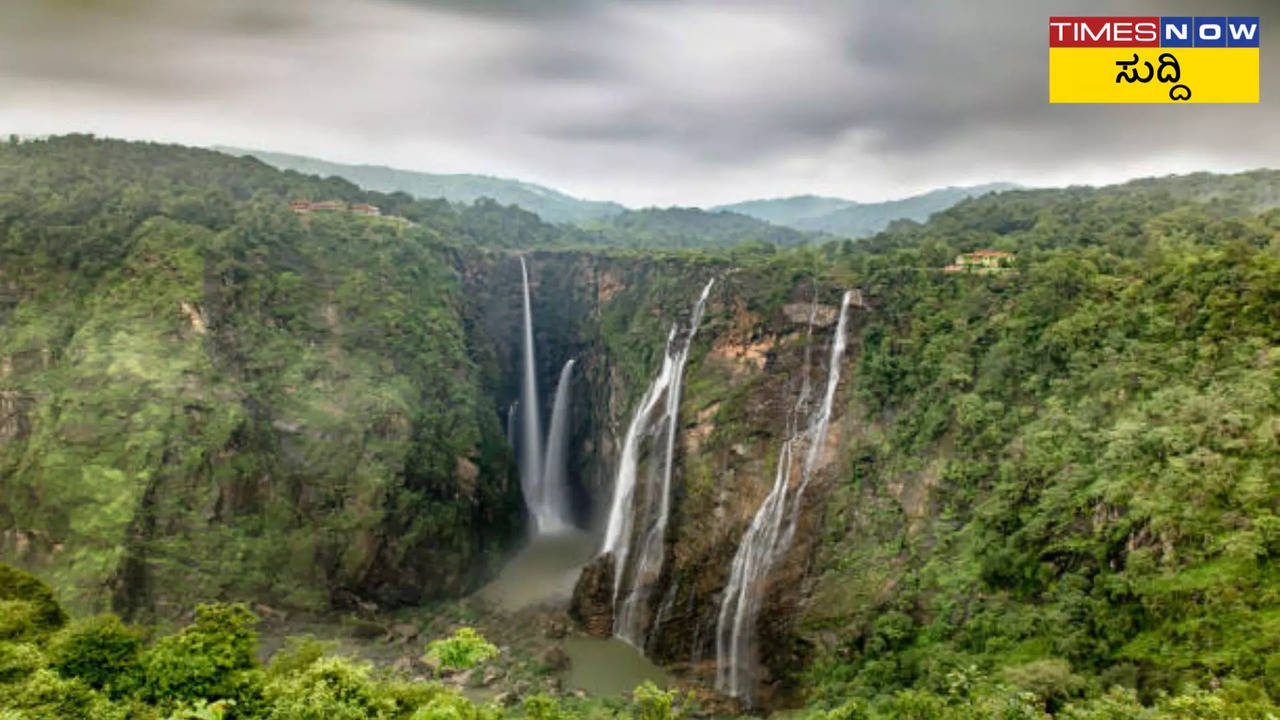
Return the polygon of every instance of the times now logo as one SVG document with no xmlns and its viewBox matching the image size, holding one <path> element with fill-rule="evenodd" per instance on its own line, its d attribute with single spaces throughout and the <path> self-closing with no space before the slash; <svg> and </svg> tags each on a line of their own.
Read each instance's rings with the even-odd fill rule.
<svg viewBox="0 0 1280 720">
<path fill-rule="evenodd" d="M 1170 17 L 1148 16 L 1120 17 L 1084 17 L 1062 16 L 1049 18 L 1049 47 L 1247 47 L 1256 48 L 1260 46 L 1260 25 L 1258 17 Z"/>
</svg>

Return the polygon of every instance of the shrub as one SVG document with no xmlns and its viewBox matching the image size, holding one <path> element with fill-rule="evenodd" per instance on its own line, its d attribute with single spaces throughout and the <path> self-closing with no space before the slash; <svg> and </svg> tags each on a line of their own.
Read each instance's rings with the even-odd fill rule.
<svg viewBox="0 0 1280 720">
<path fill-rule="evenodd" d="M 0 601 L 9 600 L 25 601 L 32 604 L 32 616 L 35 627 L 40 630 L 53 630 L 66 623 L 66 615 L 56 601 L 51 590 L 43 581 L 31 574 L 13 567 L 0 563 Z"/>
<path fill-rule="evenodd" d="M 274 720 L 359 720 L 365 718 L 394 717 L 397 713 L 396 702 L 370 678 L 370 666 L 337 657 L 318 659 L 299 672 L 275 678 L 267 684 L 263 691 L 265 717 Z"/>
<path fill-rule="evenodd" d="M 677 702 L 678 694 L 676 690 L 663 690 L 649 680 L 633 689 L 634 717 L 638 720 L 679 720 L 685 716 L 684 707 Z"/>
<path fill-rule="evenodd" d="M 94 688 L 115 697 L 132 690 L 139 681 L 141 672 L 140 655 L 142 641 L 140 632 L 125 625 L 117 616 L 108 614 L 76 621 L 65 627 L 53 636 L 49 647 L 50 665 L 65 677 L 81 679 Z"/>
<path fill-rule="evenodd" d="M 1084 681 L 1078 676 L 1072 673 L 1069 663 L 1060 659 L 1043 659 L 1018 666 L 1006 668 L 1004 674 L 1008 681 L 1034 695 L 1044 704 L 1046 710 L 1052 712 L 1066 699 L 1079 693 L 1084 688 Z"/>
<path fill-rule="evenodd" d="M 498 648 L 489 642 L 473 628 L 461 627 L 451 637 L 431 641 L 427 647 L 424 662 L 438 667 L 458 670 L 471 668 L 499 654 Z"/>
<path fill-rule="evenodd" d="M 0 684 L 17 682 L 44 666 L 46 660 L 34 645 L 26 643 L 0 643 Z"/>
<path fill-rule="evenodd" d="M 538 693 L 525 698 L 523 705 L 526 720 L 561 720 L 564 716 L 557 702 L 544 694 Z"/>
<path fill-rule="evenodd" d="M 103 696 L 93 690 L 80 680 L 63 678 L 51 670 L 41 668 L 34 671 L 19 685 L 0 686 L 0 706 L 20 711 L 19 717 L 26 720 L 124 720 L 124 710 L 113 705 Z"/>
<path fill-rule="evenodd" d="M 20 640 L 24 638 L 33 638 L 39 634 L 39 611 L 34 604 L 26 600 L 0 600 L 0 641 L 7 640 Z"/>
<path fill-rule="evenodd" d="M 441 692 L 413 713 L 409 720 L 502 720 L 503 714 L 492 706 L 478 706 L 455 692 Z"/>
<path fill-rule="evenodd" d="M 337 647 L 337 643 L 332 641 L 321 641 L 311 635 L 287 637 L 283 646 L 273 655 L 267 668 L 268 678 L 274 678 L 302 671 Z"/>
<path fill-rule="evenodd" d="M 197 606 L 195 622 L 177 634 L 161 638 L 143 657 L 143 681 L 146 695 L 154 700 L 176 701 L 201 699 L 213 700 L 237 697 L 244 689 L 244 679 L 236 676 L 240 672 L 254 667 L 257 636 L 253 626 L 257 619 L 243 604 L 213 604 Z"/>
</svg>

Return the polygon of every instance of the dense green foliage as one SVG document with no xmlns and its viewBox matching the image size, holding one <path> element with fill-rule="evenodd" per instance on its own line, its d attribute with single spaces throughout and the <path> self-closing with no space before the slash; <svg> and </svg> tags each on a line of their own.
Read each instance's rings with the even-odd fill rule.
<svg viewBox="0 0 1280 720">
<path fill-rule="evenodd" d="M 850 695 L 882 698 L 898 687 L 945 691 L 951 671 L 972 666 L 1034 693 L 1051 706 L 1120 684 L 1149 702 L 1190 682 L 1203 687 L 1223 683 L 1275 693 L 1280 656 L 1280 584 L 1273 561 L 1280 549 L 1280 274 L 1280 214 L 1273 210 L 1280 182 L 1276 172 L 1229 177 L 1196 176 L 1096 190 L 1014 192 L 964 203 L 927 224 L 880 235 L 865 250 L 828 248 L 875 304 L 862 323 L 850 410 L 862 419 L 827 509 L 820 586 L 802 632 L 826 640 L 805 678 L 818 697 L 834 703 Z M 938 272 L 956 253 L 981 247 L 1017 252 L 1016 269 L 988 275 Z"/>
<path fill-rule="evenodd" d="M 802 245 L 819 238 L 819 236 L 772 224 L 738 213 L 674 207 L 665 209 L 653 208 L 626 212 L 595 221 L 584 226 L 595 235 L 594 241 L 604 245 L 643 248 L 711 249 L 732 247 L 742 244 L 788 246 Z"/>
<path fill-rule="evenodd" d="M 56 601 L 50 588 L 36 577 L 27 572 L 11 566 L 0 564 L 0 606 L 9 610 L 3 614 L 3 620 L 14 624 L 6 636 L 20 635 L 19 629 L 25 629 L 28 621 L 32 630 L 51 630 L 62 626 L 66 621 L 66 615 Z M 26 618 L 19 623 L 19 617 Z"/>
<path fill-rule="evenodd" d="M 229 591 L 291 606 L 323 607 L 369 597 L 391 604 L 458 592 L 476 582 L 505 540 L 519 533 L 519 501 L 508 449 L 470 358 L 452 245 L 472 241 L 466 218 L 450 206 L 364 192 L 346 183 L 278 172 L 254 160 L 183 148 L 103 141 L 77 136 L 0 146 L 0 524 L 5 555 L 49 572 L 63 598 L 99 610 L 108 597 L 125 614 L 185 606 Z M 332 212 L 300 216 L 289 210 L 289 199 L 368 201 L 418 224 Z"/>
</svg>

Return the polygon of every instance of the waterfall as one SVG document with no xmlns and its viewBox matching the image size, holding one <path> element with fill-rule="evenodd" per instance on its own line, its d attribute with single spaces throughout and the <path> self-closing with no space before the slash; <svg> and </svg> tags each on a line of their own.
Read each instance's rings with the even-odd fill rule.
<svg viewBox="0 0 1280 720">
<path fill-rule="evenodd" d="M 614 554 L 614 634 L 636 647 L 643 647 L 646 628 L 645 613 L 650 592 L 660 576 L 663 559 L 663 544 L 669 516 L 673 458 L 684 367 L 704 311 L 714 279 L 706 284 L 693 309 L 687 331 L 682 339 L 674 324 L 667 337 L 661 369 L 642 397 L 625 435 L 602 552 Z M 647 454 L 643 483 L 640 477 L 642 446 L 647 439 L 655 443 Z M 662 412 L 655 418 L 654 413 L 661 404 Z M 638 543 L 633 552 L 633 541 L 637 539 Z"/>
<path fill-rule="evenodd" d="M 516 433 L 516 414 L 518 407 L 518 400 L 512 402 L 508 409 L 506 424 L 506 435 L 509 446 L 514 450 L 518 448 Z"/>
<path fill-rule="evenodd" d="M 539 506 L 546 524 L 540 524 L 540 532 L 562 531 L 572 526 L 570 508 L 566 461 L 568 434 L 569 392 L 575 360 L 569 359 L 562 368 L 556 390 L 546 444 L 545 459 L 541 479 Z"/>
<path fill-rule="evenodd" d="M 536 360 L 533 335 L 531 306 L 527 267 L 523 255 L 520 259 L 523 284 L 523 367 L 521 397 L 519 403 L 522 414 L 520 419 L 521 439 L 521 485 L 527 507 L 534 521 L 536 530 L 541 532 L 549 520 L 545 515 L 540 500 L 542 496 L 542 476 L 543 466 L 541 454 L 542 438 L 536 376 Z"/>
<path fill-rule="evenodd" d="M 846 340 L 847 312 L 853 292 L 846 292 L 843 297 L 836 329 L 832 342 L 824 395 L 802 435 L 795 433 L 795 419 L 808 403 L 809 389 L 807 347 L 803 385 L 796 404 L 788 420 L 787 436 L 780 449 L 773 487 L 753 518 L 739 545 L 732 562 L 729 580 L 724 592 L 717 625 L 717 690 L 751 702 L 754 689 L 757 654 L 755 630 L 765 582 L 775 563 L 786 555 L 794 537 L 803 495 L 824 454 Z M 789 492 L 796 442 L 807 441 L 798 484 L 794 492 Z"/>
<path fill-rule="evenodd" d="M 569 392 L 574 360 L 568 360 L 562 369 L 554 398 L 551 421 L 544 454 L 539 412 L 535 352 L 527 265 L 525 259 L 520 257 L 523 286 L 523 345 L 521 398 L 510 405 L 507 425 L 508 439 L 513 448 L 519 448 L 521 487 L 529 513 L 539 534 L 556 533 L 572 528 L 566 463 L 569 403 Z M 521 412 L 518 423 L 515 416 L 518 408 Z"/>
</svg>

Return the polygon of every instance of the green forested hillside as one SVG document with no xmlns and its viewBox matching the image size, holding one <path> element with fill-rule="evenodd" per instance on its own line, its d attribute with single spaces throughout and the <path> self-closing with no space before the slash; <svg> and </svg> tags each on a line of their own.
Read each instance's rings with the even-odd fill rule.
<svg viewBox="0 0 1280 720">
<path fill-rule="evenodd" d="M 850 275 L 876 299 L 861 334 L 850 409 L 859 423 L 830 496 L 817 568 L 819 581 L 800 632 L 818 647 L 804 680 L 833 703 L 911 688 L 896 704 L 940 702 L 977 675 L 1039 692 L 1051 709 L 1114 685 L 1134 689 L 1145 702 L 1190 685 L 1280 692 L 1280 579 L 1275 572 L 1280 464 L 1280 213 L 1275 210 L 1280 173 L 1260 172 L 1226 178 L 1203 175 L 1100 189 L 1008 193 L 963 203 L 924 226 L 878 236 L 866 252 L 845 248 Z M 943 274 L 936 270 L 958 252 L 992 247 L 1018 253 L 1015 270 L 993 274 Z"/>
<path fill-rule="evenodd" d="M 644 248 L 709 249 L 731 247 L 743 244 L 764 244 L 786 247 L 800 245 L 820 240 L 821 236 L 771 224 L 745 215 L 723 211 L 707 211 L 696 208 L 652 208 L 627 212 L 585 224 L 585 228 L 596 236 L 598 242 L 608 245 Z"/>
<path fill-rule="evenodd" d="M 457 220 L 450 208 L 365 193 L 342 181 L 321 181 L 204 151 L 70 137 L 0 147 L 0 430 L 0 512 L 5 555 L 42 570 L 75 608 L 112 606 L 126 614 L 170 610 L 229 592 L 307 608 L 351 603 L 364 596 L 397 603 L 462 590 L 481 577 L 493 550 L 519 531 L 519 500 L 498 420 L 486 402 L 464 336 L 456 270 L 439 234 Z M 370 201 L 423 222 L 419 226 L 343 213 L 296 215 L 286 203 L 295 197 Z"/>
</svg>

